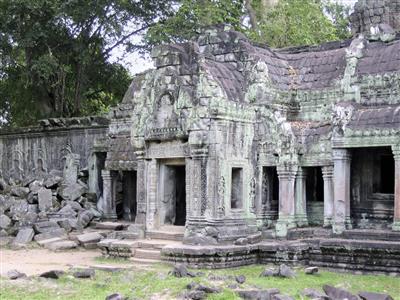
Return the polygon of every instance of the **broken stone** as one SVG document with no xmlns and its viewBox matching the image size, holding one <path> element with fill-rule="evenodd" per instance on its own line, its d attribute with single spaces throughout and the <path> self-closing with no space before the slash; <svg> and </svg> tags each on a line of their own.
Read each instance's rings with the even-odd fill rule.
<svg viewBox="0 0 400 300">
<path fill-rule="evenodd" d="M 78 245 L 76 242 L 67 240 L 60 240 L 62 241 L 58 241 L 46 244 L 45 247 L 46 248 L 53 251 L 59 251 L 73 249 L 78 247 Z"/>
<path fill-rule="evenodd" d="M 82 244 L 93 243 L 98 243 L 103 237 L 103 236 L 96 232 L 90 232 L 92 233 L 87 233 L 80 235 L 77 236 L 78 241 Z"/>
<path fill-rule="evenodd" d="M 235 277 L 236 282 L 240 284 L 242 284 L 246 281 L 246 277 L 243 275 L 239 275 Z"/>
<path fill-rule="evenodd" d="M 324 284 L 323 289 L 327 296 L 334 300 L 359 300 L 359 298 L 358 297 L 343 289 L 337 288 L 329 285 L 325 285 Z"/>
<path fill-rule="evenodd" d="M 184 277 L 195 277 L 195 275 L 193 272 L 189 271 L 185 265 L 179 264 L 174 266 L 173 270 L 170 271 L 169 274 L 179 278 Z"/>
<path fill-rule="evenodd" d="M 381 293 L 369 292 L 359 292 L 358 295 L 362 300 L 393 300 L 393 299 L 390 295 Z"/>
<path fill-rule="evenodd" d="M 52 191 L 48 189 L 44 188 L 40 188 L 38 191 L 38 198 L 39 210 L 43 212 L 50 210 L 52 207 Z"/>
<path fill-rule="evenodd" d="M 40 234 L 35 235 L 34 240 L 36 241 L 40 241 L 48 239 L 57 238 L 63 238 L 67 236 L 65 229 L 61 228 L 57 228 Z"/>
<path fill-rule="evenodd" d="M 7 276 L 10 280 L 14 280 L 27 277 L 28 276 L 24 273 L 17 271 L 19 270 L 12 269 L 14 270 L 11 270 L 7 272 Z"/>
<path fill-rule="evenodd" d="M 66 185 L 62 185 L 59 192 L 60 197 L 64 199 L 65 200 L 75 201 L 79 199 L 86 191 L 86 188 L 83 186 L 77 183 L 73 183 L 73 184 Z"/>
<path fill-rule="evenodd" d="M 39 277 L 46 278 L 55 279 L 59 279 L 63 274 L 64 276 L 65 272 L 61 270 L 51 270 L 46 272 L 45 272 L 39 275 Z"/>
<path fill-rule="evenodd" d="M 16 186 L 17 187 L 12 187 L 10 193 L 13 197 L 14 196 L 21 198 L 25 198 L 28 194 L 29 192 L 29 188 L 24 187 L 20 187 Z"/>
<path fill-rule="evenodd" d="M 318 271 L 318 267 L 309 267 L 305 268 L 305 274 L 312 275 L 318 273 L 319 269 Z"/>
<path fill-rule="evenodd" d="M 0 190 L 5 191 L 6 189 L 7 191 L 9 187 L 8 185 L 4 179 L 0 177 Z"/>
<path fill-rule="evenodd" d="M 87 278 L 93 278 L 95 275 L 95 270 L 90 268 L 86 269 L 79 270 L 73 273 L 73 276 L 76 278 L 86 279 Z"/>
<path fill-rule="evenodd" d="M 73 231 L 71 230 L 73 229 L 71 224 L 71 220 L 67 219 L 61 219 L 63 220 L 58 220 L 57 223 L 61 228 L 65 229 L 66 233 L 67 232 Z"/>
<path fill-rule="evenodd" d="M 43 233 L 51 231 L 55 229 L 59 229 L 60 228 L 56 221 L 43 221 L 42 222 L 38 222 L 34 224 L 34 228 L 37 233 Z"/>
<path fill-rule="evenodd" d="M 79 227 L 83 228 L 87 227 L 94 216 L 92 212 L 88 211 L 84 211 L 78 214 L 78 218 L 77 222 Z"/>
<path fill-rule="evenodd" d="M 314 289 L 307 288 L 303 290 L 301 294 L 310 299 L 315 300 L 330 300 L 330 298 L 326 295 L 321 292 L 318 291 Z"/>
<path fill-rule="evenodd" d="M 11 225 L 12 222 L 10 218 L 6 215 L 2 214 L 1 216 L 0 214 L 0 229 L 8 229 Z"/>
<path fill-rule="evenodd" d="M 234 245 L 244 245 L 248 244 L 248 242 L 247 238 L 241 238 L 237 239 L 234 243 Z"/>
<path fill-rule="evenodd" d="M 210 287 L 194 282 L 191 283 L 187 285 L 187 289 L 191 290 L 195 290 L 202 291 L 206 293 L 219 293 L 223 290 L 220 288 L 214 287 Z"/>
<path fill-rule="evenodd" d="M 122 295 L 118 293 L 114 293 L 114 294 L 109 295 L 104 299 L 107 300 L 123 300 L 125 299 Z"/>
<path fill-rule="evenodd" d="M 62 177 L 56 176 L 49 176 L 44 182 L 44 186 L 49 189 L 55 188 L 61 183 L 62 179 Z"/>
<path fill-rule="evenodd" d="M 65 206 L 58 211 L 58 213 L 63 215 L 65 216 L 76 217 L 77 213 L 71 206 L 72 205 L 67 205 Z"/>
<path fill-rule="evenodd" d="M 264 277 L 279 276 L 279 269 L 275 269 L 269 268 L 270 269 L 265 269 L 260 275 L 260 277 Z"/>
<path fill-rule="evenodd" d="M 34 236 L 34 230 L 31 228 L 24 228 L 19 230 L 17 235 L 15 238 L 13 243 L 16 245 L 24 245 L 32 241 L 32 240 Z"/>
<path fill-rule="evenodd" d="M 282 277 L 288 278 L 292 278 L 296 277 L 296 275 L 294 271 L 291 268 L 284 264 L 281 264 L 279 268 L 279 276 Z"/>
<path fill-rule="evenodd" d="M 185 293 L 184 297 L 185 299 L 198 300 L 206 299 L 207 294 L 203 291 L 196 290 L 192 290 Z"/>
<path fill-rule="evenodd" d="M 26 200 L 13 200 L 11 205 L 10 207 L 9 218 L 10 216 L 13 220 L 18 221 L 24 218 L 29 208 L 28 204 Z"/>
<path fill-rule="evenodd" d="M 271 288 L 272 289 L 260 290 L 241 290 L 237 292 L 239 296 L 243 299 L 250 300 L 272 300 L 274 295 L 279 294 L 279 289 Z"/>
<path fill-rule="evenodd" d="M 38 193 L 38 192 L 42 187 L 42 183 L 39 181 L 36 180 L 34 181 L 33 182 L 29 184 L 29 189 L 31 194 L 34 195 Z"/>
<path fill-rule="evenodd" d="M 248 243 L 253 244 L 257 243 L 261 241 L 262 236 L 261 232 L 257 232 L 257 233 L 247 236 Z"/>
<path fill-rule="evenodd" d="M 31 183 L 35 181 L 35 178 L 31 176 L 28 177 L 24 179 L 23 180 L 21 184 L 24 187 L 28 187 Z"/>
</svg>

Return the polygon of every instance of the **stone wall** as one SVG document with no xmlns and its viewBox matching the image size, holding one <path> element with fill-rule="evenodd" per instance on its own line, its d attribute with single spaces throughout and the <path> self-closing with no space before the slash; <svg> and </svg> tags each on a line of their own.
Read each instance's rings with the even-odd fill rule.
<svg viewBox="0 0 400 300">
<path fill-rule="evenodd" d="M 371 27 L 377 26 L 379 24 L 384 23 L 390 25 L 396 31 L 400 31 L 400 0 L 361 0 L 356 3 L 353 14 L 350 16 L 352 32 L 353 34 L 362 33 L 369 33 Z"/>
<path fill-rule="evenodd" d="M 26 128 L 10 129 L 0 131 L 0 167 L 1 175 L 6 179 L 20 179 L 33 175 L 38 175 L 49 172 L 52 170 L 62 170 L 64 165 L 65 156 L 69 153 L 75 153 L 80 155 L 80 168 L 84 168 L 88 166 L 88 161 L 96 139 L 103 138 L 107 134 L 108 128 L 108 120 L 100 117 L 89 117 L 87 118 L 55 119 L 43 120 L 38 126 Z"/>
</svg>

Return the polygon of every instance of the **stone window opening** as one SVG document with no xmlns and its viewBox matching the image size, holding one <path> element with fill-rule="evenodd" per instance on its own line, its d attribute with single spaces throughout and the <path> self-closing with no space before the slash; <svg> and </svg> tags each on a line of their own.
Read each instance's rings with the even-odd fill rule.
<svg viewBox="0 0 400 300">
<path fill-rule="evenodd" d="M 232 168 L 231 187 L 231 209 L 242 209 L 243 207 L 243 168 L 239 168 L 236 167 Z"/>
</svg>

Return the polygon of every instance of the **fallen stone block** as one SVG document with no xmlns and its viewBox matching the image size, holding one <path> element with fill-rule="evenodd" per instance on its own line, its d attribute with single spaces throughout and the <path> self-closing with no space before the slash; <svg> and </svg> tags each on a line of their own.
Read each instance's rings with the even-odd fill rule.
<svg viewBox="0 0 400 300">
<path fill-rule="evenodd" d="M 54 229 L 58 229 L 60 228 L 56 221 L 43 221 L 35 223 L 33 227 L 37 233 L 43 233 L 53 231 Z"/>
<path fill-rule="evenodd" d="M 192 290 L 194 291 L 189 291 L 185 292 L 184 297 L 184 299 L 197 300 L 201 300 L 206 299 L 207 295 L 204 291 Z"/>
<path fill-rule="evenodd" d="M 125 299 L 122 295 L 118 293 L 114 293 L 114 294 L 109 295 L 104 299 L 107 300 L 123 300 Z"/>
<path fill-rule="evenodd" d="M 240 284 L 242 284 L 246 281 L 246 277 L 243 275 L 239 275 L 235 277 L 236 282 Z"/>
<path fill-rule="evenodd" d="M 337 288 L 329 285 L 325 285 L 324 284 L 323 289 L 327 296 L 328 296 L 332 299 L 337 300 L 359 300 L 358 296 L 356 296 L 349 292 L 343 289 Z"/>
<path fill-rule="evenodd" d="M 52 204 L 52 191 L 49 189 L 43 188 L 43 187 L 38 190 L 38 199 L 39 209 L 41 212 L 45 212 L 51 209 L 53 205 Z"/>
<path fill-rule="evenodd" d="M 296 277 L 296 274 L 291 268 L 284 264 L 281 264 L 279 268 L 279 276 L 281 277 L 288 278 L 292 278 Z"/>
<path fill-rule="evenodd" d="M 82 211 L 84 212 L 80 212 L 78 215 L 77 225 L 82 228 L 84 228 L 88 226 L 90 222 L 93 218 L 94 216 L 92 212 L 90 211 Z"/>
<path fill-rule="evenodd" d="M 24 273 L 17 271 L 19 270 L 12 269 L 14 270 L 11 270 L 7 272 L 7 276 L 10 280 L 14 280 L 27 277 L 28 276 Z"/>
<path fill-rule="evenodd" d="M 23 228 L 18 231 L 18 233 L 13 242 L 16 245 L 24 245 L 32 241 L 32 240 L 34 236 L 34 230 L 31 228 Z"/>
<path fill-rule="evenodd" d="M 315 300 L 330 300 L 330 298 L 325 294 L 314 289 L 306 288 L 300 293 L 304 296 L 310 299 Z"/>
<path fill-rule="evenodd" d="M 95 275 L 95 270 L 90 268 L 86 269 L 79 270 L 73 273 L 73 276 L 76 278 L 86 279 L 87 278 L 93 278 Z"/>
<path fill-rule="evenodd" d="M 77 240 L 78 240 L 80 244 L 94 243 L 98 243 L 103 237 L 102 235 L 96 232 L 90 232 L 92 233 L 88 233 L 82 234 L 77 236 Z"/>
<path fill-rule="evenodd" d="M 260 277 L 264 277 L 279 276 L 279 269 L 278 269 L 268 268 L 270 269 L 265 269 L 260 275 Z"/>
<path fill-rule="evenodd" d="M 316 274 L 317 274 L 319 270 L 318 271 L 318 267 L 308 267 L 306 268 L 305 269 L 305 274 L 311 275 Z"/>
<path fill-rule="evenodd" d="M 59 279 L 63 274 L 64 276 L 65 272 L 61 270 L 51 270 L 46 272 L 45 272 L 39 275 L 39 277 L 46 278 L 55 279 Z"/>
<path fill-rule="evenodd" d="M 65 239 L 61 237 L 56 237 L 54 238 L 46 239 L 39 241 L 36 242 L 41 246 L 45 247 L 48 243 L 49 244 L 56 242 L 64 241 Z"/>
<path fill-rule="evenodd" d="M 59 237 L 66 238 L 67 236 L 65 229 L 61 228 L 57 228 L 59 229 L 54 229 L 51 231 L 46 232 L 39 234 L 37 234 L 34 238 L 35 241 L 40 241 L 53 238 Z"/>
<path fill-rule="evenodd" d="M 195 275 L 193 272 L 189 271 L 185 265 L 180 264 L 173 266 L 173 270 L 172 270 L 168 273 L 171 275 L 179 278 L 184 277 L 195 277 Z"/>
<path fill-rule="evenodd" d="M 62 199 L 67 200 L 74 201 L 78 199 L 87 191 L 86 187 L 83 186 L 77 183 L 71 183 L 67 185 L 62 185 L 62 186 L 59 191 L 59 194 Z"/>
<path fill-rule="evenodd" d="M 98 229 L 112 230 L 116 231 L 123 230 L 123 224 L 115 222 L 99 222 L 95 224 L 95 228 Z"/>
<path fill-rule="evenodd" d="M 7 215 L 3 214 L 1 215 L 0 216 L 0 229 L 6 229 L 10 227 L 12 222 L 10 218 Z"/>
<path fill-rule="evenodd" d="M 45 249 L 46 248 L 53 251 L 57 251 L 73 249 L 79 246 L 78 245 L 76 242 L 72 241 L 65 240 L 63 241 L 58 241 L 51 243 L 45 245 Z"/>
<path fill-rule="evenodd" d="M 20 187 L 16 186 L 18 187 L 12 187 L 10 193 L 13 197 L 14 196 L 21 198 L 25 198 L 29 193 L 29 188 L 25 187 Z"/>
<path fill-rule="evenodd" d="M 272 300 L 274 295 L 276 295 L 280 293 L 279 289 L 271 288 L 272 289 L 260 290 L 243 290 L 237 291 L 238 294 L 240 298 L 248 300 Z"/>
</svg>

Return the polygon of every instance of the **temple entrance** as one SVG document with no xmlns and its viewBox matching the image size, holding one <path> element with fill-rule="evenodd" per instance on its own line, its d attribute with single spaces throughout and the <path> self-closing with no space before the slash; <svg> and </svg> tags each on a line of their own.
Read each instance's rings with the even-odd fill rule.
<svg viewBox="0 0 400 300">
<path fill-rule="evenodd" d="M 124 220 L 131 221 L 135 221 L 136 214 L 137 208 L 136 194 L 137 182 L 137 171 L 122 171 L 122 177 L 123 205 L 123 209 L 122 216 Z"/>
<path fill-rule="evenodd" d="M 277 172 L 277 168 L 273 166 L 269 167 L 262 167 L 262 180 L 261 203 L 265 214 L 271 219 L 277 219 L 278 215 L 279 199 L 279 181 Z"/>
<path fill-rule="evenodd" d="M 177 163 L 166 163 L 160 165 L 159 200 L 159 209 L 160 225 L 167 225 L 184 226 L 186 221 L 186 172 L 184 163 L 179 162 Z"/>
<path fill-rule="evenodd" d="M 303 169 L 306 173 L 306 201 L 307 217 L 309 225 L 322 225 L 324 220 L 324 186 L 322 172 L 321 167 L 307 167 Z"/>
</svg>

